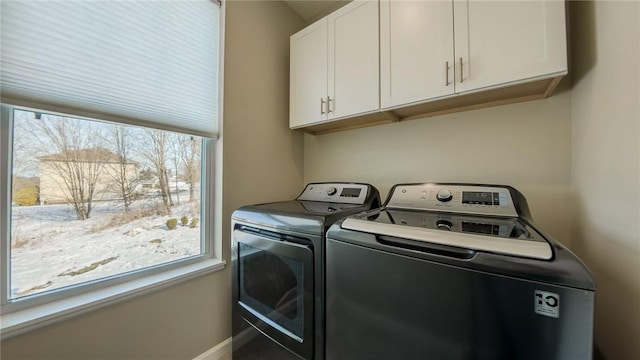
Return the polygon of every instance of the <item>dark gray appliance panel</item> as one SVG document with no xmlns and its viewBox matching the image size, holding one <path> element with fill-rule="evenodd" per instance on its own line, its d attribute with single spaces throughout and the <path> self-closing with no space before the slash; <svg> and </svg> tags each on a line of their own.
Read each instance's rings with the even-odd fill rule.
<svg viewBox="0 0 640 360">
<path fill-rule="evenodd" d="M 236 258 L 234 271 L 237 271 L 237 278 L 234 284 L 234 311 L 260 331 L 281 345 L 304 358 L 312 358 L 313 350 L 314 288 L 313 253 L 310 239 L 306 245 L 303 238 L 298 239 L 301 243 L 285 241 L 287 235 L 279 234 L 280 238 L 271 239 L 267 233 L 255 233 L 260 230 L 242 226 L 232 232 L 235 243 Z"/>
<path fill-rule="evenodd" d="M 582 315 L 593 313 L 594 292 L 522 280 L 406 256 L 327 239 L 326 306 L 326 358 L 351 360 L 366 359 L 425 359 L 506 360 L 523 359 L 540 360 L 591 359 L 591 345 L 593 319 Z M 536 291 L 558 294 L 560 299 L 559 318 L 534 313 L 537 300 Z"/>
</svg>

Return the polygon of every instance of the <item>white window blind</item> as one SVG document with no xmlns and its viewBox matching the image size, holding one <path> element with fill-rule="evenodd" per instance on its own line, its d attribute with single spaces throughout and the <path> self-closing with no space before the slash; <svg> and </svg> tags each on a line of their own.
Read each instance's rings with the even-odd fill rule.
<svg viewBox="0 0 640 360">
<path fill-rule="evenodd" d="M 1 0 L 1 68 L 0 77 L 2 101 L 19 105 L 71 111 L 75 113 L 100 115 L 104 119 L 133 123 L 152 124 L 161 128 L 185 131 L 204 136 L 216 136 L 218 125 L 218 73 L 220 4 L 210 0 L 102 1 L 83 0 L 75 1 L 59 1 Z"/>
</svg>

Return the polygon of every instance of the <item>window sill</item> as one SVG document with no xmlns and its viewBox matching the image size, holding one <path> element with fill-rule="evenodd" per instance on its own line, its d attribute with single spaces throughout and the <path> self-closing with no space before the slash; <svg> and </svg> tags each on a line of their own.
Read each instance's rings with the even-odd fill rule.
<svg viewBox="0 0 640 360">
<path fill-rule="evenodd" d="M 5 339 L 25 333 L 99 308 L 142 295 L 164 288 L 207 274 L 224 269 L 227 263 L 218 259 L 208 259 L 196 263 L 169 270 L 82 294 L 73 296 L 60 300 L 1 315 L 1 330 L 0 337 Z"/>
</svg>

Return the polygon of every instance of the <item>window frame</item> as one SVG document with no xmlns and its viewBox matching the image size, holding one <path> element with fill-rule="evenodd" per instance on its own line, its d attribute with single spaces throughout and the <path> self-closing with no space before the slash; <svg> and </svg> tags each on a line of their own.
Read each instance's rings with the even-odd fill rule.
<svg viewBox="0 0 640 360">
<path fill-rule="evenodd" d="M 13 336 L 31 329 L 39 323 L 48 323 L 61 316 L 65 317 L 74 312 L 91 308 L 97 305 L 111 303 L 115 300 L 128 298 L 134 294 L 140 294 L 224 268 L 225 263 L 216 248 L 215 219 L 218 215 L 214 208 L 216 198 L 215 175 L 216 164 L 214 151 L 217 140 L 210 138 L 203 138 L 202 156 L 201 207 L 201 244 L 202 254 L 191 257 L 76 284 L 10 300 L 10 286 L 11 266 L 10 262 L 11 222 L 11 195 L 13 132 L 13 117 L 15 110 L 36 111 L 90 121 L 94 119 L 44 110 L 6 104 L 1 104 L 0 137 L 1 153 L 5 154 L 0 160 L 0 173 L 7 174 L 0 179 L 0 208 L 1 212 L 0 225 L 0 251 L 1 257 L 0 298 L 2 317 L 2 337 Z M 62 309 L 62 313 L 53 310 Z"/>
<path fill-rule="evenodd" d="M 109 114 L 93 114 L 82 111 L 39 104 L 0 104 L 0 331 L 0 336 L 3 340 L 116 303 L 138 297 L 225 269 L 226 263 L 222 249 L 222 150 L 224 78 L 224 56 L 226 5 L 224 1 L 211 0 L 220 5 L 218 65 L 218 138 L 206 138 L 203 143 L 202 166 L 202 175 L 204 179 L 201 184 L 202 221 L 201 238 L 203 249 L 202 255 L 141 269 L 127 273 L 83 283 L 9 301 L 10 251 L 10 227 L 12 143 L 13 109 L 33 110 L 83 119 L 113 121 Z M 152 127 L 134 120 L 118 119 L 124 125 Z M 158 130 L 176 131 L 176 129 L 163 129 L 158 126 Z"/>
</svg>

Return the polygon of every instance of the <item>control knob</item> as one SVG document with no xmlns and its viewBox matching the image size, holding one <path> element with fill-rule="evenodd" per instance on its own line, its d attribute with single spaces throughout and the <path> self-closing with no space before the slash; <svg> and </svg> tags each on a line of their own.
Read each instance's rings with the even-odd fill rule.
<svg viewBox="0 0 640 360">
<path fill-rule="evenodd" d="M 450 221 L 444 220 L 438 220 L 436 223 L 437 229 L 440 230 L 447 231 L 451 231 L 453 225 Z"/>
<path fill-rule="evenodd" d="M 451 191 L 446 189 L 442 189 L 438 191 L 436 195 L 436 199 L 441 202 L 447 202 L 451 200 L 452 200 L 453 197 Z"/>
<path fill-rule="evenodd" d="M 336 194 L 337 192 L 337 191 L 336 187 L 330 186 L 327 190 L 327 195 L 331 196 Z"/>
</svg>

